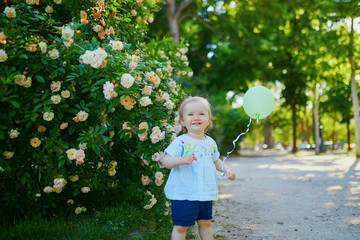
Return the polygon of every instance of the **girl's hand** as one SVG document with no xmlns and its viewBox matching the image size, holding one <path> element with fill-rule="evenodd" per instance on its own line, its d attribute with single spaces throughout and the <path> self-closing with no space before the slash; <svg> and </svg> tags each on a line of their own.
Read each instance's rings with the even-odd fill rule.
<svg viewBox="0 0 360 240">
<path fill-rule="evenodd" d="M 189 165 L 195 160 L 196 160 L 198 159 L 194 156 L 196 155 L 187 155 L 183 157 L 183 164 Z"/>
<path fill-rule="evenodd" d="M 226 177 L 231 180 L 233 181 L 236 177 L 236 174 L 234 173 L 229 169 L 226 171 Z"/>
</svg>

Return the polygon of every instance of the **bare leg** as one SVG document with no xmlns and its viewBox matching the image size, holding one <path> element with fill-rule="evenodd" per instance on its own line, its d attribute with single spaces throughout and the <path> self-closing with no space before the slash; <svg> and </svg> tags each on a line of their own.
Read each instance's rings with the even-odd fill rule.
<svg viewBox="0 0 360 240">
<path fill-rule="evenodd" d="M 173 225 L 175 226 L 173 228 L 171 240 L 185 240 L 186 232 L 188 227 L 184 226 Z"/>
<path fill-rule="evenodd" d="M 199 227 L 199 229 L 198 229 L 201 240 L 213 240 L 213 235 L 211 227 L 211 220 L 197 220 L 197 223 Z"/>
</svg>

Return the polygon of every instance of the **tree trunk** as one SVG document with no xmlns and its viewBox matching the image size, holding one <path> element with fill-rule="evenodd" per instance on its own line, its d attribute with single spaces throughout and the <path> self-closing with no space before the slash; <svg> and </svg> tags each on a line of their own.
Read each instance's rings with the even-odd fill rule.
<svg viewBox="0 0 360 240">
<path fill-rule="evenodd" d="M 320 135 L 319 120 L 318 111 L 319 107 L 318 100 L 319 96 L 318 91 L 319 85 L 316 79 L 314 86 L 314 104 L 313 108 L 314 134 L 315 142 L 316 146 L 315 149 L 315 153 L 318 155 L 320 152 L 320 148 L 321 140 Z"/>
<path fill-rule="evenodd" d="M 180 38 L 179 27 L 177 10 L 176 9 L 176 0 L 167 0 L 167 18 L 171 35 L 173 38 L 175 42 L 179 42 Z"/>
<path fill-rule="evenodd" d="M 264 142 L 267 146 L 268 149 L 272 149 L 274 146 L 274 141 L 272 135 L 272 130 L 271 126 L 266 126 L 264 129 Z"/>
<path fill-rule="evenodd" d="M 335 112 L 333 120 L 333 124 L 332 137 L 332 150 L 336 149 L 335 148 L 336 138 L 336 128 L 337 116 L 336 112 Z"/>
<path fill-rule="evenodd" d="M 348 146 L 347 151 L 351 151 L 351 143 L 350 145 L 351 139 L 350 124 L 350 120 L 348 119 L 346 123 L 347 125 L 347 138 Z"/>
<path fill-rule="evenodd" d="M 297 139 L 296 134 L 297 136 L 297 120 L 296 109 L 296 105 L 295 100 L 292 100 L 291 108 L 292 110 L 292 114 L 293 130 L 293 146 L 292 153 L 296 153 L 297 151 L 296 141 Z"/>
<path fill-rule="evenodd" d="M 180 32 L 179 27 L 180 23 L 185 16 L 184 13 L 188 7 L 188 6 L 192 4 L 195 0 L 184 0 L 177 4 L 176 0 L 166 0 L 167 14 L 167 18 L 169 26 L 170 32 L 175 42 L 179 42 L 180 40 Z"/>
<path fill-rule="evenodd" d="M 351 89 L 352 93 L 353 109 L 354 113 L 355 129 L 355 141 L 356 145 L 355 148 L 355 152 L 357 157 L 360 157 L 360 134 L 359 113 L 359 106 L 357 90 L 357 84 L 355 78 L 355 74 L 356 66 L 354 56 L 354 26 L 353 27 L 354 20 L 355 19 L 351 18 L 351 31 L 349 35 L 350 36 L 349 51 L 349 61 L 351 68 Z"/>
<path fill-rule="evenodd" d="M 357 84 L 355 80 L 355 71 L 352 70 L 351 79 L 352 101 L 353 100 L 354 119 L 355 123 L 355 143 L 356 141 L 355 152 L 357 157 L 360 157 L 360 133 L 359 114 L 359 105 L 357 91 Z"/>
</svg>

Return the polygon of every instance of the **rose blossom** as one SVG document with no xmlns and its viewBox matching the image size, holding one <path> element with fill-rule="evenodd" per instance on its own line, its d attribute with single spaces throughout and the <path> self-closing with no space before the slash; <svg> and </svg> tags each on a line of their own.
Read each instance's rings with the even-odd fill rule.
<svg viewBox="0 0 360 240">
<path fill-rule="evenodd" d="M 4 153 L 3 151 L 3 156 L 7 159 L 9 159 L 13 157 L 14 153 L 14 152 L 5 151 Z"/>
<path fill-rule="evenodd" d="M 81 188 L 81 191 L 84 193 L 88 193 L 90 190 L 90 188 L 88 187 L 85 187 Z"/>
<path fill-rule="evenodd" d="M 142 175 L 141 180 L 141 181 L 144 186 L 148 185 L 151 181 L 149 177 L 147 176 Z"/>
<path fill-rule="evenodd" d="M 38 44 L 42 53 L 46 53 L 47 49 L 47 44 L 45 42 L 41 42 Z"/>
<path fill-rule="evenodd" d="M 64 38 L 66 40 L 71 40 L 73 38 L 74 34 L 74 30 L 68 25 L 62 28 L 62 38 Z"/>
<path fill-rule="evenodd" d="M 127 73 L 126 73 L 122 75 L 121 80 L 121 85 L 126 88 L 130 88 L 133 84 L 135 79 L 134 78 L 134 77 Z"/>
<path fill-rule="evenodd" d="M 61 96 L 64 98 L 69 98 L 70 96 L 70 91 L 68 90 L 63 90 L 65 91 L 61 91 Z"/>
<path fill-rule="evenodd" d="M 144 96 L 146 97 L 142 97 L 139 101 L 139 104 L 144 107 L 149 105 L 153 103 L 152 102 L 150 98 L 148 97 L 150 96 Z"/>
<path fill-rule="evenodd" d="M 9 133 L 9 137 L 12 139 L 17 138 L 20 133 L 16 130 L 12 129 L 11 129 Z"/>
<path fill-rule="evenodd" d="M 50 88 L 52 92 L 56 92 L 60 91 L 61 86 L 61 82 L 59 81 L 52 81 L 51 85 L 50 83 Z"/>
<path fill-rule="evenodd" d="M 161 186 L 163 184 L 164 180 L 162 179 L 155 179 L 155 183 L 157 186 Z"/>
<path fill-rule="evenodd" d="M 72 148 L 70 149 L 69 149 L 66 151 L 68 159 L 71 160 L 77 159 L 76 158 L 77 150 L 73 148 Z"/>
<path fill-rule="evenodd" d="M 39 125 L 38 128 L 38 132 L 45 132 L 46 131 L 46 127 L 42 125 Z"/>
<path fill-rule="evenodd" d="M 59 128 L 62 130 L 66 129 L 68 125 L 68 123 L 64 122 L 66 123 L 62 123 Z"/>
<path fill-rule="evenodd" d="M 73 175 L 75 176 L 70 176 L 69 178 L 71 182 L 77 182 L 79 180 L 79 176 L 77 175 Z"/>
<path fill-rule="evenodd" d="M 35 148 L 39 147 L 41 143 L 41 140 L 39 138 L 35 137 L 31 139 L 30 142 L 31 146 Z"/>
<path fill-rule="evenodd" d="M 146 87 L 145 85 L 142 91 L 142 94 L 145 95 L 150 95 L 152 92 L 152 86 L 150 86 L 146 85 Z"/>
<path fill-rule="evenodd" d="M 7 54 L 6 54 L 5 50 L 1 49 L 0 50 L 0 62 L 5 62 L 8 58 Z"/>
<path fill-rule="evenodd" d="M 173 110 L 174 104 L 174 103 L 170 100 L 166 102 L 165 105 L 166 108 L 171 110 L 172 108 Z"/>
<path fill-rule="evenodd" d="M 110 43 L 112 45 L 112 49 L 115 50 L 122 50 L 123 48 L 123 43 L 121 41 L 117 41 L 111 40 Z"/>
<path fill-rule="evenodd" d="M 15 18 L 16 16 L 16 12 L 14 7 L 6 7 L 4 11 L 3 11 L 6 15 L 8 18 Z"/>
<path fill-rule="evenodd" d="M 52 6 L 49 5 L 45 8 L 45 12 L 51 14 L 49 13 L 53 13 L 53 9 Z"/>
<path fill-rule="evenodd" d="M 159 161 L 161 158 L 161 154 L 158 152 L 156 152 L 156 153 L 152 155 L 152 160 L 155 161 Z"/>
<path fill-rule="evenodd" d="M 6 44 L 6 38 L 7 38 L 5 34 L 3 33 L 5 32 L 0 32 L 0 43 L 5 44 Z"/>
<path fill-rule="evenodd" d="M 57 59 L 59 56 L 59 52 L 56 48 L 51 50 L 48 52 L 49 57 L 52 59 Z"/>
<path fill-rule="evenodd" d="M 136 102 L 135 100 L 128 96 L 124 97 L 123 95 L 120 99 L 121 104 L 128 110 L 131 110 L 135 104 Z"/>
<path fill-rule="evenodd" d="M 55 95 L 51 96 L 51 101 L 54 103 L 52 104 L 57 104 L 61 102 L 61 98 L 60 95 L 56 94 L 58 95 Z"/>
<path fill-rule="evenodd" d="M 43 190 L 45 193 L 49 193 L 53 192 L 53 188 L 50 186 L 48 186 L 43 189 Z"/>
<path fill-rule="evenodd" d="M 43 117 L 43 118 L 45 121 L 49 121 L 53 120 L 54 116 L 54 113 L 52 112 L 44 112 Z"/>
</svg>

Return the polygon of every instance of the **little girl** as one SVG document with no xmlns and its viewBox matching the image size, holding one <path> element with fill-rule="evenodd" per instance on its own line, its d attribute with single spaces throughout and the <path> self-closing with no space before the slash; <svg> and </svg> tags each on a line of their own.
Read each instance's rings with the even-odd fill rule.
<svg viewBox="0 0 360 240">
<path fill-rule="evenodd" d="M 165 186 L 165 193 L 167 198 L 171 200 L 172 216 L 173 223 L 172 240 L 184 240 L 188 226 L 195 225 L 195 220 L 199 227 L 199 234 L 202 240 L 212 240 L 213 236 L 211 228 L 212 208 L 212 201 L 218 200 L 218 187 L 216 170 L 226 173 L 227 178 L 234 180 L 236 176 L 219 158 L 219 154 L 216 143 L 214 140 L 205 134 L 212 125 L 212 117 L 210 105 L 208 101 L 201 97 L 190 97 L 182 103 L 179 110 L 180 122 L 183 127 L 185 134 L 179 136 L 166 148 L 163 160 L 163 166 L 171 170 L 168 180 Z"/>
</svg>

